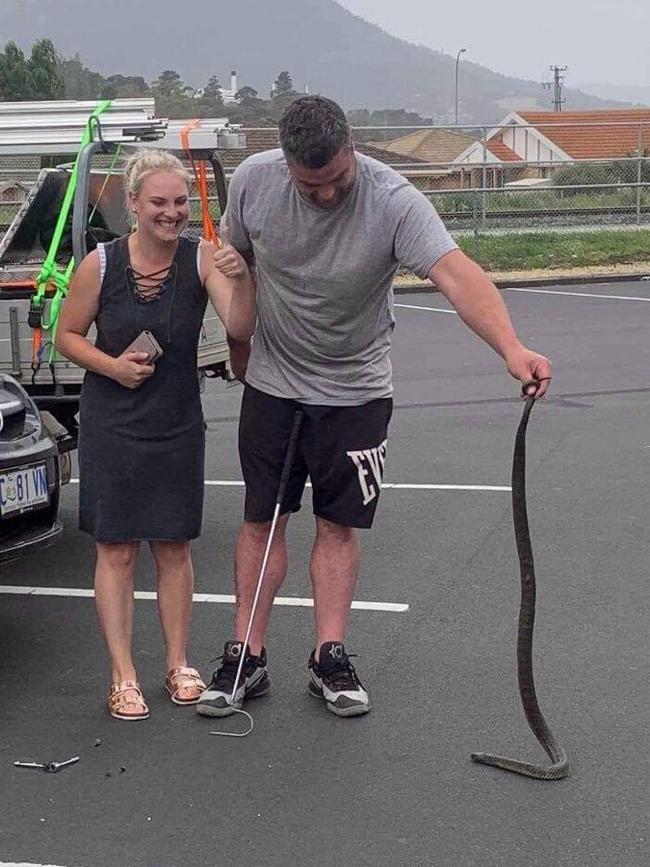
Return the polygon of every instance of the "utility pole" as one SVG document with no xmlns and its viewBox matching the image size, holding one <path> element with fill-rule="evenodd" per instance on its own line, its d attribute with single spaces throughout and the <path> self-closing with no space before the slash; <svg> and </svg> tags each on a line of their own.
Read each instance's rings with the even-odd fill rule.
<svg viewBox="0 0 650 867">
<path fill-rule="evenodd" d="M 456 57 L 455 68 L 455 111 L 454 115 L 455 119 L 455 125 L 458 126 L 458 90 L 459 68 L 459 61 L 462 54 L 466 53 L 467 49 L 462 47 L 458 52 Z"/>
<path fill-rule="evenodd" d="M 553 87 L 554 91 L 552 104 L 555 112 L 561 112 L 563 104 L 567 101 L 562 97 L 562 91 L 568 68 L 567 66 L 550 65 L 549 69 L 553 72 Z M 551 83 L 546 81 L 543 85 L 544 88 L 550 89 Z"/>
</svg>

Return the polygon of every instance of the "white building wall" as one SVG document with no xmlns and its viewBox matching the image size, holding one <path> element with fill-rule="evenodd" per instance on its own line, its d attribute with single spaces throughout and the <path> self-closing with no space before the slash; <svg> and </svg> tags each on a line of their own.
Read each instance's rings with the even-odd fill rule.
<svg viewBox="0 0 650 867">
<path fill-rule="evenodd" d="M 469 153 L 464 156 L 462 160 L 454 160 L 454 164 L 482 165 L 484 161 L 483 144 L 477 143 Z M 499 160 L 487 149 L 487 158 L 485 161 L 488 164 L 495 163 L 499 163 Z"/>
<path fill-rule="evenodd" d="M 502 136 L 505 144 L 524 160 L 531 162 L 557 162 L 561 160 L 556 152 L 540 139 L 533 128 L 528 128 L 515 125 L 509 125 L 503 128 Z"/>
</svg>

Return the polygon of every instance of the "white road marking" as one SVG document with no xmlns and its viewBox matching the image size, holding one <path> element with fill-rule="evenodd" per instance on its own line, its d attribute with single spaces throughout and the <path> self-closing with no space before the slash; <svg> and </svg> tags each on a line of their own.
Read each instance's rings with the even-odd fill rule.
<svg viewBox="0 0 650 867">
<path fill-rule="evenodd" d="M 537 289 L 532 288 L 504 287 L 504 291 L 508 291 L 528 293 L 557 295 L 598 299 L 605 300 L 614 300 L 650 302 L 650 298 L 644 297 L 609 295 L 590 293 L 583 293 L 566 291 Z"/>
<path fill-rule="evenodd" d="M 419 310 L 457 315 L 455 310 L 451 310 L 442 308 L 435 308 L 424 306 L 412 305 L 400 303 L 395 303 L 394 306 L 397 307 Z"/>
<path fill-rule="evenodd" d="M 88 588 L 42 587 L 13 586 L 0 586 L 0 595 L 89 598 L 94 598 L 94 590 Z M 402 613 L 409 610 L 409 604 L 380 602 L 353 601 L 350 607 L 354 610 Z M 234 604 L 235 599 L 234 595 L 220 594 L 195 593 L 192 600 L 197 603 L 226 604 Z M 312 598 L 289 597 L 276 597 L 274 605 L 282 607 L 303 607 L 312 608 L 314 604 Z M 136 600 L 153 601 L 157 600 L 157 593 L 148 591 L 135 591 L 134 596 Z"/>
<path fill-rule="evenodd" d="M 426 490 L 459 491 L 498 492 L 510 492 L 512 487 L 506 486 L 476 485 L 432 484 L 414 484 L 382 482 L 382 489 L 407 490 Z M 205 480 L 204 485 L 210 487 L 245 487 L 245 482 L 238 480 Z M 78 484 L 80 479 L 74 478 L 70 480 L 70 484 Z M 311 487 L 311 483 L 307 482 L 307 487 Z"/>
<path fill-rule="evenodd" d="M 508 486 L 470 485 L 436 484 L 401 484 L 397 483 L 383 482 L 382 489 L 430 490 L 457 491 L 505 492 L 510 492 L 512 489 Z"/>
</svg>

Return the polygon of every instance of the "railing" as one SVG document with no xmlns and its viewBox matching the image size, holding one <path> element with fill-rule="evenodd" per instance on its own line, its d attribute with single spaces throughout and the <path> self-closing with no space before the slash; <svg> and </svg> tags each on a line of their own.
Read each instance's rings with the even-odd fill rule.
<svg viewBox="0 0 650 867">
<path fill-rule="evenodd" d="M 642 227 L 650 224 L 650 121 L 617 120 L 598 124 L 565 120 L 562 115 L 547 115 L 538 123 L 509 123 L 498 126 L 358 127 L 353 130 L 358 149 L 378 158 L 405 176 L 431 200 L 452 232 L 477 234 L 497 232 L 563 228 L 578 231 L 600 228 Z M 0 236 L 19 207 L 20 195 L 11 196 L 10 182 L 30 186 L 41 164 L 37 156 L 0 157 Z M 277 129 L 262 127 L 245 130 L 249 145 L 261 148 L 277 146 Z M 422 157 L 422 148 L 409 150 L 408 134 L 431 132 L 429 158 Z M 191 213 L 198 223 L 198 201 L 192 194 Z M 579 158 L 572 154 L 586 152 L 591 148 L 599 158 Z M 230 151 L 229 175 L 234 169 L 233 156 L 238 152 Z M 2 201 L 2 188 L 7 190 L 9 201 Z M 210 195 L 216 206 L 216 192 L 211 186 Z"/>
</svg>

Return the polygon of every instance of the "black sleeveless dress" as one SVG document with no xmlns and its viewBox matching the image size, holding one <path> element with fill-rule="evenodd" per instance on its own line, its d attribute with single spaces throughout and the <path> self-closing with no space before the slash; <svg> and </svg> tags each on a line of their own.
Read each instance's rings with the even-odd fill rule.
<svg viewBox="0 0 650 867">
<path fill-rule="evenodd" d="M 89 371 L 85 376 L 80 403 L 79 455 L 80 475 L 80 504 L 79 527 L 103 543 L 149 540 L 189 540 L 201 535 L 204 486 L 205 432 L 197 369 L 197 346 L 208 297 L 197 269 L 197 242 L 181 237 L 172 267 L 155 300 L 144 301 L 136 294 L 128 277 L 129 257 L 127 236 L 105 245 L 106 267 L 100 295 L 96 347 L 116 358 L 144 329 L 151 331 L 163 350 L 153 375 L 136 389 L 128 389 L 113 380 Z"/>
</svg>

